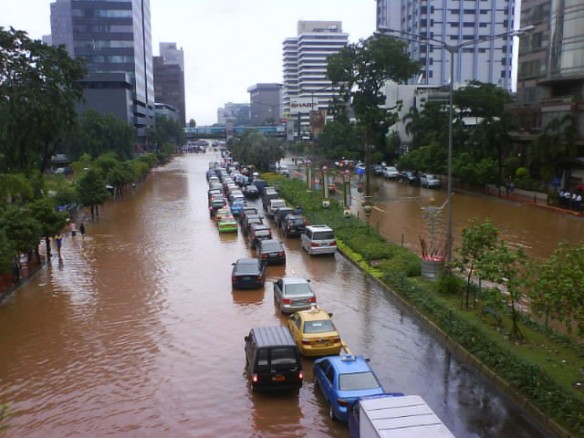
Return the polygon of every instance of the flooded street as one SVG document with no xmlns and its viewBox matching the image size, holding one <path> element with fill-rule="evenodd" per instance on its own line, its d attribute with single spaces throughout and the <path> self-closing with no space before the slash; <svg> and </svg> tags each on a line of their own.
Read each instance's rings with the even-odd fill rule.
<svg viewBox="0 0 584 438">
<path fill-rule="evenodd" d="M 376 284 L 340 255 L 311 258 L 300 249 L 298 239 L 286 239 L 274 230 L 287 247 L 286 266 L 269 266 L 265 289 L 254 291 L 233 291 L 231 287 L 231 265 L 237 258 L 253 256 L 242 234 L 219 235 L 207 209 L 205 170 L 218 156 L 211 153 L 178 157 L 166 166 L 158 169 L 125 200 L 105 204 L 98 221 L 86 223 L 86 237 L 65 238 L 62 261 L 55 259 L 0 307 L 0 402 L 8 403 L 14 413 L 6 437 L 122 436 L 127 437 L 349 437 L 345 424 L 330 421 L 324 400 L 313 389 L 312 360 L 304 360 L 305 382 L 298 396 L 291 394 L 276 395 L 251 393 L 247 383 L 243 339 L 251 327 L 286 324 L 273 303 L 272 282 L 285 274 L 310 278 L 321 308 L 331 312 L 342 337 L 355 354 L 368 356 L 386 390 L 421 395 L 458 437 L 547 437 L 484 380 L 454 358 Z M 514 236 L 516 243 L 530 249 L 555 247 L 560 232 L 583 226 L 573 218 L 552 219 L 544 210 L 532 209 L 527 222 L 514 213 L 517 206 L 500 202 L 502 223 L 495 219 L 503 234 Z M 404 215 L 419 217 L 419 203 L 391 200 L 411 188 L 386 183 L 382 208 L 370 220 L 400 240 L 404 232 L 415 242 L 415 221 Z M 459 197 L 455 205 L 456 227 L 464 226 L 463 209 L 472 218 L 481 205 Z M 523 231 L 527 223 L 533 235 Z M 432 192 L 439 202 L 440 192 Z"/>
</svg>

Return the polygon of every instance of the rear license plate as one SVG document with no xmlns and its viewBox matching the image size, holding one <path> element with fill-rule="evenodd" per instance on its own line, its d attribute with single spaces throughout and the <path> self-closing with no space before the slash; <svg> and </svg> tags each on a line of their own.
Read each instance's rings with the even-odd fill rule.
<svg viewBox="0 0 584 438">
<path fill-rule="evenodd" d="M 242 277 L 243 282 L 244 281 L 248 281 L 252 279 L 252 277 L 250 276 L 246 276 Z"/>
<path fill-rule="evenodd" d="M 285 376 L 280 375 L 272 377 L 272 381 L 277 382 L 285 381 Z"/>
</svg>

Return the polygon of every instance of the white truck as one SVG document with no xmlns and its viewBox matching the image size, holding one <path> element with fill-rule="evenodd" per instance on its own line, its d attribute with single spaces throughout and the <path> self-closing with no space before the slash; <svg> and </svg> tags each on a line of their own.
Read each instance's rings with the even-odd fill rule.
<svg viewBox="0 0 584 438">
<path fill-rule="evenodd" d="M 348 422 L 351 438 L 379 438 L 383 437 L 400 438 L 455 438 L 453 434 L 421 397 L 417 395 L 384 394 L 375 396 L 363 397 L 357 400 L 349 409 Z"/>
</svg>

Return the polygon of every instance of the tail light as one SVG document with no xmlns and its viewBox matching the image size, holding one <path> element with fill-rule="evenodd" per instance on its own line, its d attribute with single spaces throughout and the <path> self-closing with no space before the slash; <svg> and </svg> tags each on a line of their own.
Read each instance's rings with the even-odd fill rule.
<svg viewBox="0 0 584 438">
<path fill-rule="evenodd" d="M 336 241 L 333 241 L 328 245 L 332 246 L 336 246 Z"/>
<path fill-rule="evenodd" d="M 310 297 L 308 301 L 311 303 L 316 303 L 316 297 Z"/>
<path fill-rule="evenodd" d="M 261 253 L 260 258 L 264 259 L 268 258 L 268 255 L 266 254 L 262 254 Z"/>
<path fill-rule="evenodd" d="M 285 257 L 285 253 L 286 252 L 282 251 L 278 253 L 278 255 L 283 257 L 284 255 Z"/>
<path fill-rule="evenodd" d="M 310 340 L 306 339 L 302 339 L 301 343 L 303 344 L 301 345 L 309 345 L 311 344 Z"/>
<path fill-rule="evenodd" d="M 232 282 L 233 282 L 237 281 L 237 277 L 236 276 L 232 276 L 231 278 Z"/>
<path fill-rule="evenodd" d="M 321 245 L 315 242 L 311 242 L 311 247 L 318 247 Z"/>
<path fill-rule="evenodd" d="M 257 374 L 253 374 L 252 377 L 252 382 L 254 383 L 258 383 L 259 379 L 258 375 Z"/>
<path fill-rule="evenodd" d="M 287 298 L 283 298 L 285 299 L 282 299 L 282 303 L 285 304 L 291 304 L 292 300 L 291 302 L 291 299 Z"/>
<path fill-rule="evenodd" d="M 333 343 L 339 343 L 341 342 L 341 338 L 337 336 L 338 337 L 334 337 L 333 339 Z"/>
<path fill-rule="evenodd" d="M 343 407 L 347 407 L 348 405 L 348 401 L 344 399 L 337 399 L 337 402 L 339 406 Z"/>
<path fill-rule="evenodd" d="M 303 380 L 303 371 L 299 371 L 298 374 L 298 378 L 299 380 Z"/>
</svg>

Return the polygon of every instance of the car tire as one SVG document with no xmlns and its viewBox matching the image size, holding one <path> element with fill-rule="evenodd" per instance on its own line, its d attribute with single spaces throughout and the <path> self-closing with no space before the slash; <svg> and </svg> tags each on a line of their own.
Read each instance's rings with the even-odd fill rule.
<svg viewBox="0 0 584 438">
<path fill-rule="evenodd" d="M 332 421 L 336 421 L 337 419 L 336 414 L 335 416 L 334 410 L 332 404 L 330 404 L 329 407 L 329 416 Z"/>
</svg>

